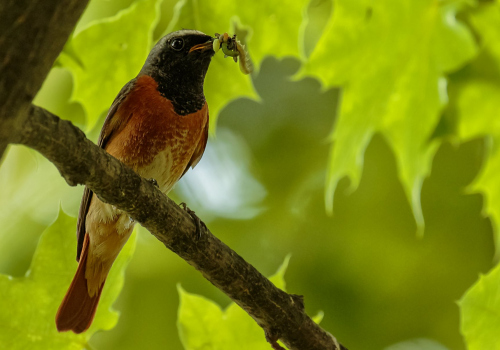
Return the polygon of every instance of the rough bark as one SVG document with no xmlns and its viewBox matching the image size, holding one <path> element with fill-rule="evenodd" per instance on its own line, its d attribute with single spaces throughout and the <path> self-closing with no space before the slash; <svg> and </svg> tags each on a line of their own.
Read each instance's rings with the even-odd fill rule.
<svg viewBox="0 0 500 350">
<path fill-rule="evenodd" d="M 0 120 L 1 124 L 0 133 L 0 160 L 16 126 L 22 124 L 31 103 L 42 84 L 87 4 L 89 0 L 0 0 Z"/>
</svg>

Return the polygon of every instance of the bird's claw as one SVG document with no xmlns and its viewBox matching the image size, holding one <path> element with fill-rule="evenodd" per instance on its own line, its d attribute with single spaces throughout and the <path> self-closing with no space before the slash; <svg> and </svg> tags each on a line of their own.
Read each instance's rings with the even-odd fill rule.
<svg viewBox="0 0 500 350">
<path fill-rule="evenodd" d="M 202 236 L 202 224 L 206 230 L 206 227 L 204 223 L 201 220 L 195 213 L 194 211 L 189 208 L 186 204 L 187 203 L 182 202 L 180 205 L 193 219 L 195 223 L 196 229 L 196 235 L 199 240 Z"/>
</svg>

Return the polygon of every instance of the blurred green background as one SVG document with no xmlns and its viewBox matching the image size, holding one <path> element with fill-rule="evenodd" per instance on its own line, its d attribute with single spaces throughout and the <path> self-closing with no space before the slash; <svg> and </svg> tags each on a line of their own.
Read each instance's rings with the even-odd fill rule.
<svg viewBox="0 0 500 350">
<path fill-rule="evenodd" d="M 207 224 L 213 233 L 267 276 L 273 274 L 288 253 L 292 256 L 285 278 L 288 292 L 305 295 L 306 309 L 311 316 L 323 309 L 325 315 L 321 325 L 350 349 L 382 349 L 396 343 L 415 338 L 429 338 L 451 349 L 466 349 L 459 327 L 459 308 L 456 303 L 476 281 L 480 273 L 487 273 L 494 265 L 493 227 L 483 210 L 483 197 L 467 189 L 481 171 L 489 150 L 487 137 L 473 137 L 465 141 L 444 137 L 434 156 L 431 174 L 422 182 L 421 205 L 425 221 L 425 235 L 418 238 L 416 222 L 398 174 L 398 166 L 394 153 L 385 137 L 377 132 L 366 148 L 360 186 L 352 192 L 347 178 L 341 179 L 335 192 L 333 215 L 326 215 L 324 197 L 331 135 L 343 97 L 341 89 L 322 86 L 318 80 L 308 77 L 296 78 L 302 64 L 298 58 L 267 56 L 250 80 L 260 100 L 249 97 L 233 99 L 221 109 L 204 157 L 198 166 L 184 177 L 170 195 L 178 202 L 185 201 Z M 206 296 L 225 307 L 230 301 L 196 271 L 141 228 L 138 233 L 136 250 L 126 272 L 125 285 L 114 307 L 122 312 L 117 326 L 112 330 L 95 334 L 89 343 L 92 349 L 182 349 L 176 326 L 179 299 L 176 284 L 180 283 L 185 290 Z M 37 153 L 23 147 L 11 146 L 0 168 L 0 273 L 15 276 L 25 275 L 41 233 L 55 220 L 60 206 L 71 216 L 77 215 L 82 189 L 68 187 L 54 167 Z M 71 73 L 56 65 L 35 102 L 86 129 L 86 112 L 79 103 L 70 101 L 73 85 Z M 308 6 L 309 22 L 302 23 L 303 54 L 311 53 L 325 26 L 333 6 L 331 2 L 313 0 Z M 76 31 L 83 29 L 95 20 L 110 17 L 133 4 L 132 0 L 92 0 Z M 453 101 L 441 116 L 435 134 L 449 136 L 456 127 L 455 105 Z M 172 20 L 176 1 L 164 0 L 161 4 L 161 16 L 154 30 L 154 38 L 159 38 Z M 452 74 L 451 82 L 461 83 L 470 73 L 470 65 Z M 87 132 L 95 142 L 104 117 L 102 113 L 94 128 Z M 232 69 L 233 63 L 219 55 L 213 59 Z"/>
</svg>

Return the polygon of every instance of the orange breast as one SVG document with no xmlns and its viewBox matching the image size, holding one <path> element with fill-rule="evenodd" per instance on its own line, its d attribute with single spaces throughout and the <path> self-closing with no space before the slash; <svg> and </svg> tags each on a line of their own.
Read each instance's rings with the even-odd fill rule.
<svg viewBox="0 0 500 350">
<path fill-rule="evenodd" d="M 208 108 L 206 102 L 202 109 L 194 113 L 182 116 L 175 113 L 172 103 L 157 91 L 157 83 L 150 76 L 140 76 L 137 81 L 135 87 L 121 104 L 113 118 L 122 118 L 128 121 L 117 134 L 112 136 L 106 147 L 108 152 L 140 173 L 142 169 L 154 167 L 153 163 L 160 155 L 168 157 L 168 161 L 163 160 L 163 164 L 157 164 L 171 169 L 163 169 L 164 176 L 170 177 L 176 182 L 186 167 L 203 135 L 203 131 L 208 121 Z M 149 174 L 140 174 L 147 177 Z M 167 179 L 157 179 L 158 181 Z"/>
</svg>

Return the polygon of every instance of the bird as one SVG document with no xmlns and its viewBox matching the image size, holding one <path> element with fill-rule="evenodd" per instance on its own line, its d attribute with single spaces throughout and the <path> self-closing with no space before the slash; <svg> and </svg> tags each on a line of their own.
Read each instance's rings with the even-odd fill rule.
<svg viewBox="0 0 500 350">
<path fill-rule="evenodd" d="M 152 49 L 138 75 L 123 87 L 110 107 L 98 140 L 98 146 L 144 177 L 153 181 L 166 195 L 190 167 L 194 168 L 203 155 L 208 140 L 209 113 L 204 94 L 204 83 L 206 74 L 214 54 L 213 45 L 214 38 L 199 31 L 184 29 L 164 35 Z M 75 275 L 57 312 L 55 321 L 58 332 L 71 331 L 78 334 L 86 331 L 92 323 L 107 276 L 113 263 L 133 231 L 134 223 L 127 214 L 100 200 L 89 188 L 85 187 L 80 206 L 77 224 L 77 257 L 78 265 Z"/>
</svg>

